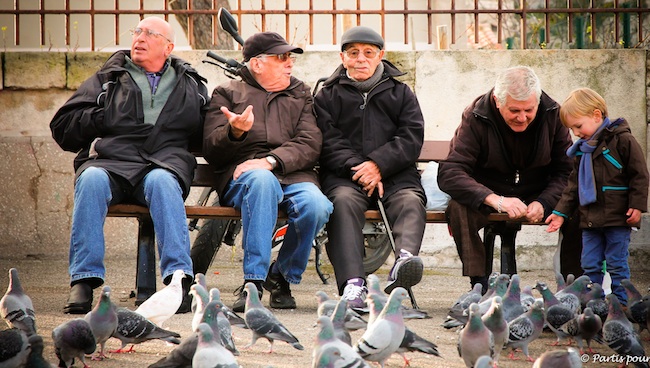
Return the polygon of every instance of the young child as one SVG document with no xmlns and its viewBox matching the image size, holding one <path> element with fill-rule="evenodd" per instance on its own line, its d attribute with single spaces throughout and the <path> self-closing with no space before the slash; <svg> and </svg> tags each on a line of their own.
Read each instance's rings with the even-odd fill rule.
<svg viewBox="0 0 650 368">
<path fill-rule="evenodd" d="M 627 258 L 631 227 L 639 226 L 642 212 L 647 212 L 649 176 L 644 154 L 641 147 L 632 134 L 628 123 L 622 118 L 610 122 L 604 98 L 590 88 L 580 88 L 571 92 L 562 105 L 560 111 L 561 122 L 579 138 L 567 151 L 567 155 L 574 158 L 574 168 L 560 200 L 552 213 L 545 221 L 548 225 L 546 232 L 557 232 L 567 216 L 579 205 L 583 242 L 582 246 L 581 265 L 585 273 L 592 281 L 602 285 L 603 277 L 602 265 L 605 259 L 612 281 L 612 291 L 623 304 L 627 303 L 626 293 L 620 281 L 631 277 Z"/>
</svg>

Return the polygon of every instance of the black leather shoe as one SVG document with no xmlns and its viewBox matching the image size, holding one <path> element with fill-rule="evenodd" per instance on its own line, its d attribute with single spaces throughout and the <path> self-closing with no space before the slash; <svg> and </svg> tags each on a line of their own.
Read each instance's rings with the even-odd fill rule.
<svg viewBox="0 0 650 368">
<path fill-rule="evenodd" d="M 270 291 L 270 307 L 277 309 L 295 309 L 296 305 L 295 298 L 291 295 L 290 285 L 281 274 L 273 274 L 270 271 L 263 285 L 264 289 Z M 273 264 L 272 264 L 270 269 L 272 268 Z"/>
<path fill-rule="evenodd" d="M 64 313 L 69 314 L 86 314 L 91 310 L 93 298 L 93 292 L 91 287 L 88 283 L 80 282 L 75 284 L 71 287 L 68 299 L 66 304 L 63 309 Z"/>
<path fill-rule="evenodd" d="M 191 306 L 193 297 L 189 292 L 191 285 L 193 282 L 192 278 L 186 276 L 182 281 L 182 285 L 183 299 L 181 304 L 179 308 L 175 314 L 183 314 L 191 312 Z"/>
<path fill-rule="evenodd" d="M 244 288 L 245 284 L 250 281 L 245 281 L 243 285 L 237 288 L 232 294 L 238 297 L 232 306 L 232 310 L 237 313 L 245 313 L 246 296 L 246 292 Z M 259 295 L 260 300 L 261 300 L 263 292 L 262 286 L 260 281 L 255 282 Z"/>
</svg>

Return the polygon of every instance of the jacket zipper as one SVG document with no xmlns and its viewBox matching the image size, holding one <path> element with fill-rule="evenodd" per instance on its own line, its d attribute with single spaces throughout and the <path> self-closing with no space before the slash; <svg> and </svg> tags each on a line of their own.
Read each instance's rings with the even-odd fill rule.
<svg viewBox="0 0 650 368">
<path fill-rule="evenodd" d="M 360 93 L 363 99 L 363 103 L 359 108 L 362 110 L 364 110 L 367 104 L 369 94 L 378 86 L 382 83 L 388 80 L 390 78 L 386 78 L 382 80 L 381 80 L 372 87 L 369 91 L 364 93 Z"/>
</svg>

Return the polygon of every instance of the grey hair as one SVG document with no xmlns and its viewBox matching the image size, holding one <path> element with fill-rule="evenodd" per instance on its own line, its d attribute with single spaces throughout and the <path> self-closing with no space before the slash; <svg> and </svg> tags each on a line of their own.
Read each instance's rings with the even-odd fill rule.
<svg viewBox="0 0 650 368">
<path fill-rule="evenodd" d="M 516 66 L 507 69 L 497 78 L 493 93 L 500 105 L 505 104 L 508 94 L 513 100 L 522 101 L 528 100 L 533 93 L 535 94 L 538 104 L 542 93 L 540 80 L 532 69 L 526 66 Z"/>
</svg>

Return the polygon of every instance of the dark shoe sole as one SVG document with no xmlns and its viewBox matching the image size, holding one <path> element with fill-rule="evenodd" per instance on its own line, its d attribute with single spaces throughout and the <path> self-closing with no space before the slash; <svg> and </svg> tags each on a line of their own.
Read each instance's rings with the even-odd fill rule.
<svg viewBox="0 0 650 368">
<path fill-rule="evenodd" d="M 408 290 L 413 286 L 418 284 L 421 280 L 423 275 L 423 263 L 420 257 L 414 256 L 400 264 L 396 280 L 393 282 L 387 285 L 384 290 L 388 295 L 395 287 L 402 287 Z"/>
<path fill-rule="evenodd" d="M 283 301 L 285 302 L 276 301 L 273 299 L 270 300 L 270 304 L 271 308 L 278 309 L 296 309 L 296 304 L 295 299 L 292 298 L 291 301 Z"/>
</svg>

